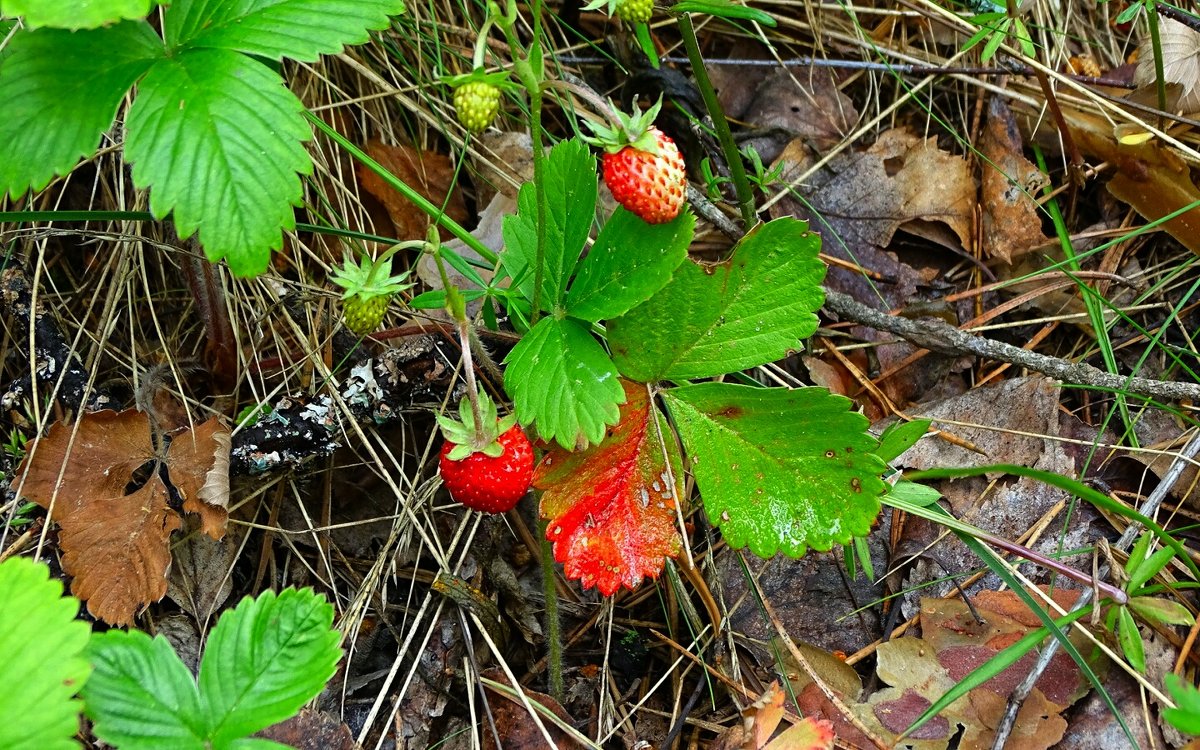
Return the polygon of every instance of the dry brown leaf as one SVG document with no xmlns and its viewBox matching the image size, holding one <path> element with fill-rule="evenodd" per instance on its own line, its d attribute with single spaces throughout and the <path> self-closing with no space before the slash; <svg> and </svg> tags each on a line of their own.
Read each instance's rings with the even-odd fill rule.
<svg viewBox="0 0 1200 750">
<path fill-rule="evenodd" d="M 1182 96 L 1176 106 L 1185 112 L 1195 112 L 1200 110 L 1200 33 L 1180 22 L 1163 16 L 1159 21 L 1160 47 L 1164 79 L 1168 82 L 1177 83 L 1182 86 Z M 1138 61 L 1134 76 L 1134 81 L 1139 87 L 1156 83 L 1155 54 L 1152 37 L 1146 36 L 1138 47 Z"/>
<path fill-rule="evenodd" d="M 54 423 L 45 437 L 32 441 L 19 469 L 17 487 L 22 494 L 48 510 L 60 526 L 59 543 L 64 571 L 73 577 L 71 592 L 87 603 L 90 614 L 113 625 L 130 625 L 138 609 L 163 597 L 167 591 L 167 571 L 171 562 L 169 538 L 181 525 L 180 515 L 168 505 L 171 490 L 159 473 L 147 414 L 132 409 L 121 412 L 105 411 L 82 414 L 77 425 Z M 228 436 L 214 419 L 197 429 L 203 432 L 194 442 L 179 432 L 165 458 L 174 486 L 204 512 L 203 523 L 214 537 L 224 533 L 226 509 L 208 505 L 199 499 L 205 483 L 194 477 L 220 470 L 218 456 L 222 450 L 228 457 Z M 129 494 L 126 490 L 143 465 L 155 463 L 143 485 Z M 217 436 L 224 433 L 224 448 Z"/>
<path fill-rule="evenodd" d="M 231 440 L 230 432 L 214 417 L 192 429 L 174 432 L 167 454 L 170 480 L 182 496 L 184 511 L 200 515 L 203 522 L 202 531 L 215 540 L 224 537 L 227 521 L 230 490 L 229 475 Z"/>
<path fill-rule="evenodd" d="M 742 117 L 754 128 L 766 131 L 768 135 L 748 139 L 747 144 L 755 148 L 764 161 L 773 161 L 789 139 L 798 138 L 810 144 L 818 151 L 827 151 L 837 145 L 853 128 L 859 117 L 851 99 L 839 90 L 836 76 L 830 69 L 812 68 L 808 70 L 778 70 L 759 84 L 754 99 Z M 786 140 L 779 142 L 774 133 L 783 134 Z"/>
<path fill-rule="evenodd" d="M 1048 242 L 1041 228 L 1041 216 L 1031 194 L 1045 184 L 1045 177 L 1022 153 L 1022 139 L 1015 120 L 1003 98 L 995 96 L 990 100 L 987 122 L 980 140 L 982 171 L 981 200 L 983 206 L 982 227 L 983 251 L 986 257 L 994 257 L 1010 263 L 1016 258 Z"/>
<path fill-rule="evenodd" d="M 297 750 L 358 750 L 362 747 L 355 741 L 352 733 L 347 725 L 328 713 L 304 708 L 298 715 L 260 731 L 253 737 L 271 740 Z"/>
<path fill-rule="evenodd" d="M 888 686 L 851 708 L 868 727 L 893 744 L 897 736 L 962 678 L 1037 625 L 1027 625 L 1003 612 L 1018 613 L 1024 619 L 1019 600 L 1011 591 L 985 597 L 986 603 L 997 604 L 1002 613 L 975 602 L 982 621 L 977 620 L 963 602 L 957 599 L 923 599 L 921 603 L 921 638 L 905 637 L 882 644 L 878 650 L 877 674 Z M 946 748 L 962 726 L 957 746 L 962 750 L 983 750 L 991 746 L 999 719 L 1004 712 L 1009 695 L 1037 658 L 1032 652 L 996 676 L 962 696 L 896 746 L 933 750 Z M 1019 710 L 1010 745 L 1025 750 L 1045 750 L 1061 740 L 1067 725 L 1060 713 L 1087 691 L 1078 667 L 1060 653 Z M 1063 600 L 1068 604 L 1075 594 L 1067 594 Z"/>
<path fill-rule="evenodd" d="M 394 175 L 436 205 L 441 206 L 445 203 L 446 215 L 458 222 L 465 222 L 467 215 L 466 208 L 460 191 L 454 189 L 455 168 L 447 156 L 402 145 L 388 145 L 378 141 L 371 141 L 365 148 L 366 153 Z M 374 172 L 364 166 L 359 166 L 358 173 L 361 186 L 385 205 L 394 225 L 396 238 L 403 241 L 424 239 L 431 219 L 414 204 L 404 197 Z"/>
<path fill-rule="evenodd" d="M 784 704 L 787 695 L 778 682 L 773 682 L 759 698 L 742 711 L 742 724 L 734 726 L 727 730 L 714 741 L 711 750 L 828 750 L 833 747 L 834 736 L 832 724 L 822 719 L 807 717 L 795 723 L 777 737 L 771 739 L 785 714 Z"/>
<path fill-rule="evenodd" d="M 530 750 L 541 750 L 548 747 L 545 737 L 534 719 L 519 699 L 504 692 L 492 689 L 489 694 L 499 699 L 488 702 L 502 748 L 520 748 Z M 583 746 L 545 716 L 538 716 L 554 743 L 555 750 L 575 750 Z M 526 689 L 524 693 L 531 702 L 539 704 L 564 721 L 570 723 L 571 719 L 558 701 L 551 696 Z M 483 740 L 482 745 L 487 750 L 497 750 L 496 739 L 490 726 L 479 727 Z M 495 668 L 485 673 L 485 677 L 506 685 L 511 684 L 501 670 Z"/>
<path fill-rule="evenodd" d="M 203 626 L 207 623 L 232 592 L 232 580 L 229 574 L 236 560 L 239 549 L 239 534 L 229 533 L 219 540 L 200 533 L 189 533 L 172 548 L 173 558 L 169 574 L 167 595 Z M 189 523 L 188 531 L 192 530 L 194 523 Z"/>
</svg>

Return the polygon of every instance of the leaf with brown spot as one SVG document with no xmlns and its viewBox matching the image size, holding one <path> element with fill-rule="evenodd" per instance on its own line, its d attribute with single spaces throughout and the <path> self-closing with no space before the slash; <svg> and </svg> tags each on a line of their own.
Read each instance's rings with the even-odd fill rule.
<svg viewBox="0 0 1200 750">
<path fill-rule="evenodd" d="M 620 410 L 620 419 L 601 443 L 581 452 L 570 452 L 554 444 L 535 470 L 534 486 L 545 491 L 541 500 L 541 516 L 548 520 L 547 537 L 552 542 L 556 561 L 563 562 L 566 576 L 579 579 L 584 587 L 596 586 L 603 595 L 612 595 L 622 584 L 633 589 L 646 577 L 657 577 L 667 558 L 677 554 L 681 542 L 676 527 L 676 504 L 681 491 L 667 479 L 670 473 L 677 486 L 683 476 L 678 448 L 672 439 L 663 443 L 659 435 L 670 435 L 664 419 L 653 407 L 644 386 L 622 380 L 626 399 Z M 664 446 L 672 465 L 669 473 L 664 458 Z"/>
<path fill-rule="evenodd" d="M 63 570 L 73 577 L 71 592 L 87 603 L 90 614 L 113 625 L 130 625 L 138 609 L 163 597 L 167 591 L 167 571 L 171 562 L 169 536 L 182 525 L 180 514 L 168 505 L 171 491 L 160 472 L 160 460 L 152 446 L 150 422 L 145 414 L 133 409 L 121 412 L 105 411 L 83 414 L 75 425 L 55 423 L 44 437 L 32 441 L 18 471 L 16 487 L 25 497 L 49 510 L 61 528 L 59 538 Z M 167 451 L 165 462 L 174 485 L 202 515 L 205 528 L 214 539 L 224 534 L 226 510 L 203 499 L 220 500 L 221 473 L 227 476 L 229 435 L 215 419 L 198 427 L 195 435 L 186 431 L 175 433 L 177 444 Z M 142 486 L 128 490 L 146 464 L 152 464 Z"/>
</svg>

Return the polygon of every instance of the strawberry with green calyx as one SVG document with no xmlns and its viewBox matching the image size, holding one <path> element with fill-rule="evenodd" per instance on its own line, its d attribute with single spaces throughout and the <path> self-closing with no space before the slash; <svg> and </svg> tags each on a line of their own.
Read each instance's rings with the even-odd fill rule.
<svg viewBox="0 0 1200 750">
<path fill-rule="evenodd" d="M 397 293 L 412 286 L 404 281 L 408 275 L 407 270 L 399 274 L 391 274 L 391 259 L 399 250 L 422 246 L 424 242 L 406 242 L 391 247 L 375 260 L 364 254 L 355 262 L 353 258 L 347 257 L 341 266 L 334 269 L 330 281 L 344 290 L 342 297 L 343 321 L 346 328 L 361 338 L 373 332 L 379 327 L 391 298 Z"/>
<path fill-rule="evenodd" d="M 471 509 L 489 513 L 502 513 L 512 509 L 529 490 L 533 473 L 533 449 L 527 437 L 517 424 L 515 413 L 499 420 L 494 402 L 484 394 L 478 394 L 479 421 L 476 420 L 475 409 L 467 398 L 460 402 L 460 421 L 438 415 L 445 442 L 440 452 L 439 473 L 448 491 L 453 499 Z"/>
<path fill-rule="evenodd" d="M 492 25 L 497 21 L 500 11 L 494 3 L 489 3 L 488 16 L 480 30 L 475 43 L 471 73 L 443 78 L 443 82 L 453 87 L 453 102 L 456 118 L 471 134 L 479 134 L 485 131 L 495 119 L 500 109 L 502 92 L 513 87 L 508 82 L 508 71 L 503 70 L 489 74 L 485 71 L 484 62 L 488 33 Z"/>
<path fill-rule="evenodd" d="M 668 222 L 678 216 L 686 197 L 687 179 L 684 161 L 675 143 L 652 124 L 661 107 L 661 99 L 644 112 L 630 116 L 619 112 L 613 112 L 614 126 L 585 122 L 595 135 L 584 139 L 603 149 L 602 170 L 604 182 L 618 203 L 651 225 Z"/>
</svg>

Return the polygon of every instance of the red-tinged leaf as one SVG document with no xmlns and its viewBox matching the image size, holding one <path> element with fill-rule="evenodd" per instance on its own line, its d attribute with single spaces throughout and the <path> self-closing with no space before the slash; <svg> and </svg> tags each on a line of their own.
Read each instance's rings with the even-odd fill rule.
<svg viewBox="0 0 1200 750">
<path fill-rule="evenodd" d="M 646 577 L 658 577 L 667 557 L 676 555 L 681 543 L 676 526 L 676 506 L 682 474 L 679 450 L 673 439 L 664 444 L 659 435 L 668 435 L 665 419 L 653 407 L 644 386 L 622 381 L 626 396 L 618 424 L 609 429 L 604 441 L 582 452 L 570 452 L 554 445 L 535 470 L 534 487 L 545 491 L 541 499 L 541 516 L 549 521 L 546 537 L 553 543 L 555 559 L 563 563 L 567 577 L 579 579 L 585 588 L 596 586 L 603 595 L 612 595 L 622 584 L 633 589 Z M 669 454 L 670 472 L 665 457 Z"/>
<path fill-rule="evenodd" d="M 806 717 L 788 729 L 782 734 L 772 741 L 766 750 L 830 750 L 834 747 L 835 735 L 832 724 L 826 720 Z"/>
</svg>

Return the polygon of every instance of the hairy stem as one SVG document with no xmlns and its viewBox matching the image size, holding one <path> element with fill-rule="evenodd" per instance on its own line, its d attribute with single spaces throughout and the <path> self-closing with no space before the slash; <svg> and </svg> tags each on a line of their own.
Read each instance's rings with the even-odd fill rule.
<svg viewBox="0 0 1200 750">
<path fill-rule="evenodd" d="M 543 586 L 546 610 L 546 635 L 548 646 L 547 665 L 549 694 L 561 702 L 564 696 L 564 686 L 562 664 L 563 647 L 555 577 L 555 563 L 552 547 L 546 536 L 547 523 L 543 522 L 539 527 L 541 534 L 541 545 L 543 576 Z"/>
</svg>

